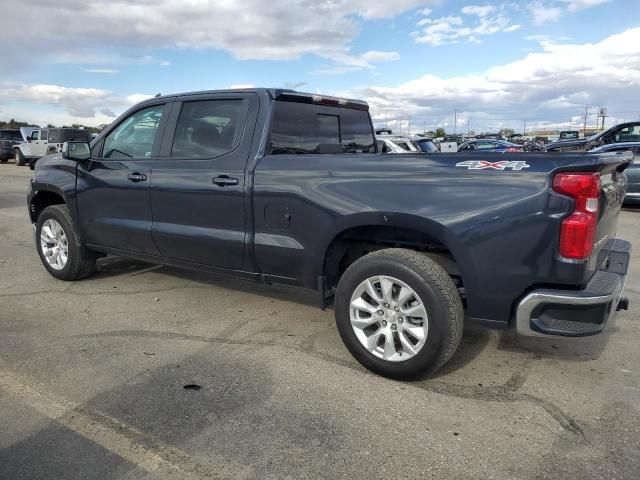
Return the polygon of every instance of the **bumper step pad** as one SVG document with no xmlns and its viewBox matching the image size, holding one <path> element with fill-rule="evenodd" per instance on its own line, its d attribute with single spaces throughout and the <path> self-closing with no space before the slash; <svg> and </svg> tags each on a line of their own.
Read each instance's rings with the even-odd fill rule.
<svg viewBox="0 0 640 480">
<path fill-rule="evenodd" d="M 519 334 L 527 336 L 566 336 L 575 337 L 593 335 L 600 333 L 617 310 L 620 302 L 623 308 L 627 306 L 628 301 L 622 298 L 631 251 L 631 243 L 621 240 L 614 240 L 609 247 L 609 257 L 606 270 L 598 271 L 583 290 L 563 290 L 547 289 L 535 290 L 524 297 L 518 305 L 516 312 L 516 327 Z"/>
</svg>

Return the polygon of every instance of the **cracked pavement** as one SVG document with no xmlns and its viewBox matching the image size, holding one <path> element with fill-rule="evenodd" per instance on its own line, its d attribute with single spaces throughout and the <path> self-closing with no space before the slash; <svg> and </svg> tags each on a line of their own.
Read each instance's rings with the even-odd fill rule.
<svg viewBox="0 0 640 480">
<path fill-rule="evenodd" d="M 287 287 L 261 285 L 110 257 L 99 261 L 99 273 L 83 281 L 65 284 L 47 275 L 35 252 L 25 205 L 25 190 L 32 172 L 9 163 L 0 167 L 0 478 L 16 479 L 245 478 L 489 478 L 502 479 L 605 478 L 636 479 L 640 470 L 640 282 L 639 245 L 634 253 L 626 289 L 632 309 L 620 313 L 601 336 L 579 339 L 521 339 L 510 333 L 467 328 L 458 353 L 436 376 L 413 382 L 391 381 L 368 373 L 345 351 L 334 325 L 332 310 L 320 311 L 313 293 Z M 635 242 L 640 238 L 640 210 L 627 209 L 620 215 L 619 236 Z M 202 387 L 198 390 L 182 388 L 190 383 Z"/>
</svg>

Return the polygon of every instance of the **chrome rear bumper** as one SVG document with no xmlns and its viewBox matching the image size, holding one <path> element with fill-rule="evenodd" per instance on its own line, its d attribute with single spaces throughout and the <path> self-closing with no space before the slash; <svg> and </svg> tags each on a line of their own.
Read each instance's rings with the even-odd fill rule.
<svg viewBox="0 0 640 480">
<path fill-rule="evenodd" d="M 585 336 L 599 334 L 617 311 L 624 289 L 632 244 L 623 240 L 615 240 L 610 248 L 608 268 L 597 272 L 583 290 L 540 289 L 529 293 L 517 305 L 515 322 L 518 334 L 526 336 Z"/>
</svg>

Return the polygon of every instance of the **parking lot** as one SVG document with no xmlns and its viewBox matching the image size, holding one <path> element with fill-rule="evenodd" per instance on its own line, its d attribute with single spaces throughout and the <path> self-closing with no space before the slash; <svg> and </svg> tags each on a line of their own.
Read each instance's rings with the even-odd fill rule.
<svg viewBox="0 0 640 480">
<path fill-rule="evenodd" d="M 568 478 L 637 478 L 640 470 L 640 245 L 635 248 L 626 290 L 632 304 L 600 336 L 578 339 L 521 339 L 508 332 L 467 329 L 457 354 L 436 376 L 414 382 L 391 381 L 366 372 L 346 351 L 335 328 L 332 309 L 319 310 L 314 294 L 288 287 L 260 285 L 110 257 L 100 260 L 98 274 L 77 283 L 58 282 L 43 269 L 35 251 L 25 205 L 25 191 L 32 172 L 9 163 L 0 166 L 0 478 L 119 478 L 484 478 L 507 479 Z M 619 236 L 636 243 L 640 237 L 640 210 L 625 209 L 620 216 Z"/>
</svg>

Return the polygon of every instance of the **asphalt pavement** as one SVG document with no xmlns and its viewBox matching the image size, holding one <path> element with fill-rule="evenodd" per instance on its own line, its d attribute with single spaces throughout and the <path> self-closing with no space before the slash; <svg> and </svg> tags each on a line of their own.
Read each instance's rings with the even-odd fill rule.
<svg viewBox="0 0 640 480">
<path fill-rule="evenodd" d="M 522 339 L 509 332 L 467 329 L 458 352 L 436 376 L 413 382 L 390 381 L 367 372 L 346 352 L 335 327 L 332 310 L 320 311 L 313 293 L 287 287 L 261 285 L 110 257 L 100 260 L 98 273 L 83 281 L 68 283 L 53 279 L 41 265 L 34 246 L 24 198 L 31 170 L 10 164 L 0 164 L 0 479 L 134 479 L 145 478 L 336 479 L 340 478 L 555 479 L 638 479 L 640 467 L 640 210 L 625 209 L 620 216 L 619 236 L 637 243 L 626 288 L 632 309 L 620 313 L 601 336 L 578 339 Z"/>
</svg>

